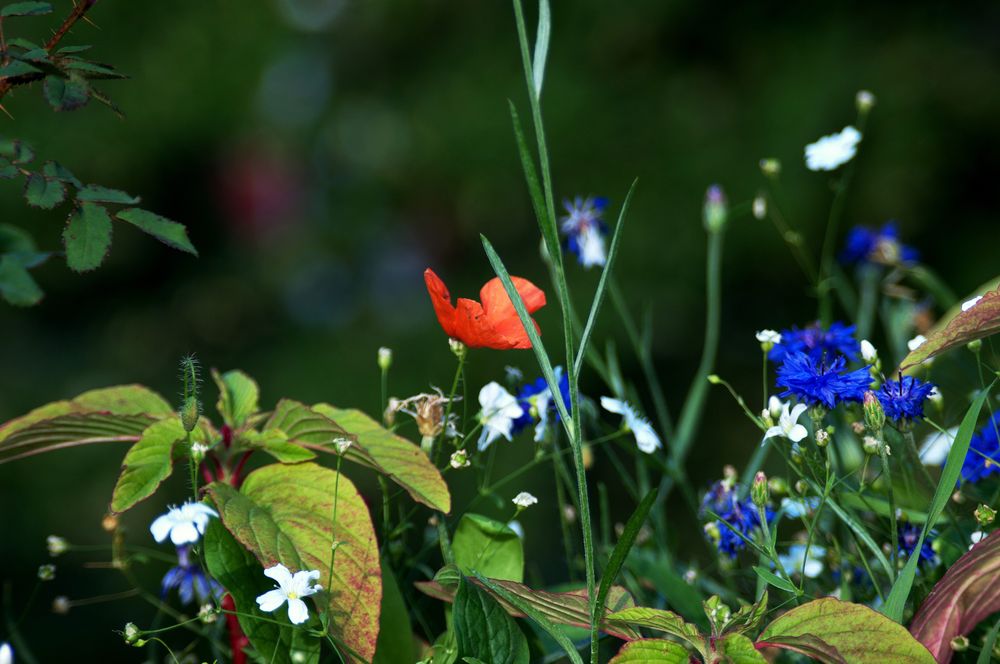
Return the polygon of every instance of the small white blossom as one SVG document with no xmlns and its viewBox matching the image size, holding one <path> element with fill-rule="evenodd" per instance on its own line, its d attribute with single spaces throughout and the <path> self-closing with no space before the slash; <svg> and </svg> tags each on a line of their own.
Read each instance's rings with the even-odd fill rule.
<svg viewBox="0 0 1000 664">
<path fill-rule="evenodd" d="M 13 664 L 13 651 L 11 647 L 8 642 L 3 642 L 0 646 L 0 664 Z"/>
<path fill-rule="evenodd" d="M 786 497 L 782 499 L 781 504 L 785 517 L 792 519 L 798 519 L 803 517 L 816 510 L 820 503 L 820 498 L 817 496 L 802 498 L 796 498 Z"/>
<path fill-rule="evenodd" d="M 597 227 L 592 224 L 581 227 L 580 232 L 576 235 L 576 239 L 579 249 L 579 262 L 585 268 L 596 266 L 603 267 L 606 263 L 607 258 L 606 254 L 605 239 L 603 235 Z"/>
<path fill-rule="evenodd" d="M 765 329 L 756 332 L 755 336 L 758 342 L 763 344 L 767 343 L 774 344 L 780 344 L 782 339 L 781 334 L 774 330 L 769 329 Z"/>
<path fill-rule="evenodd" d="M 855 100 L 857 109 L 861 112 L 868 112 L 874 105 L 876 100 L 874 94 L 867 90 L 858 90 Z"/>
<path fill-rule="evenodd" d="M 783 403 L 781 407 L 781 411 L 778 417 L 778 424 L 769 428 L 765 433 L 764 440 L 775 436 L 787 438 L 793 442 L 799 442 L 807 436 L 808 432 L 804 426 L 798 423 L 798 420 L 808 407 L 804 404 L 797 404 L 790 409 L 790 403 Z"/>
<path fill-rule="evenodd" d="M 753 199 L 752 206 L 752 213 L 755 218 L 762 221 L 767 215 L 767 199 L 762 195 L 758 195 Z"/>
<path fill-rule="evenodd" d="M 337 451 L 338 455 L 344 455 L 351 446 L 353 442 L 350 438 L 344 437 L 339 437 L 333 440 L 334 447 Z"/>
<path fill-rule="evenodd" d="M 986 537 L 986 533 L 982 531 L 976 531 L 970 534 L 970 539 L 971 543 L 969 547 L 969 551 L 977 544 Z"/>
<path fill-rule="evenodd" d="M 878 354 L 876 349 L 871 342 L 864 338 L 860 343 L 861 354 L 864 361 L 870 364 L 874 363 L 878 358 Z"/>
<path fill-rule="evenodd" d="M 965 312 L 974 307 L 982 298 L 981 294 L 980 296 L 976 296 L 964 302 L 961 306 L 961 311 Z"/>
<path fill-rule="evenodd" d="M 789 547 L 787 554 L 779 554 L 778 558 L 785 569 L 789 574 L 803 574 L 808 578 L 815 578 L 823 572 L 825 566 L 823 560 L 826 554 L 825 548 L 820 546 L 813 546 L 809 548 L 807 557 L 806 545 L 801 544 L 794 544 Z"/>
<path fill-rule="evenodd" d="M 516 398 L 512 395 L 498 383 L 494 381 L 489 383 L 482 388 L 479 394 L 479 401 L 482 409 L 479 417 L 483 428 L 478 443 L 478 450 L 486 450 L 500 435 L 510 441 L 513 422 L 523 414 L 523 409 L 518 403 Z"/>
<path fill-rule="evenodd" d="M 661 441 L 650 423 L 637 412 L 633 406 L 625 401 L 601 396 L 601 405 L 607 411 L 617 414 L 622 415 L 625 427 L 634 434 L 638 448 L 644 453 L 651 454 L 662 446 Z"/>
<path fill-rule="evenodd" d="M 261 611 L 268 612 L 273 612 L 287 602 L 289 620 L 294 624 L 304 623 L 308 618 L 308 609 L 302 598 L 312 595 L 322 590 L 321 585 L 311 585 L 311 581 L 320 579 L 320 572 L 316 570 L 295 572 L 294 576 L 287 567 L 279 563 L 274 566 L 264 570 L 264 574 L 277 582 L 278 587 L 257 597 L 256 601 Z"/>
<path fill-rule="evenodd" d="M 917 335 L 911 339 L 907 341 L 907 347 L 911 352 L 915 350 L 928 340 L 922 335 Z"/>
<path fill-rule="evenodd" d="M 218 517 L 218 512 L 205 504 L 188 501 L 179 507 L 170 508 L 167 514 L 162 515 L 153 521 L 150 527 L 150 531 L 156 542 L 163 542 L 169 536 L 173 544 L 178 546 L 196 542 L 204 531 L 210 517 Z"/>
<path fill-rule="evenodd" d="M 946 460 L 958 431 L 958 427 L 953 427 L 944 432 L 933 431 L 924 438 L 919 450 L 919 457 L 923 464 L 929 466 L 941 466 Z"/>
<path fill-rule="evenodd" d="M 48 552 L 51 557 L 57 557 L 68 550 L 68 543 L 64 538 L 54 535 L 49 535 L 46 540 Z"/>
<path fill-rule="evenodd" d="M 459 469 L 469 467 L 471 462 L 469 461 L 467 453 L 465 450 L 457 450 L 450 456 L 450 466 L 454 469 Z"/>
<path fill-rule="evenodd" d="M 515 505 L 523 509 L 529 507 L 538 503 L 538 499 L 533 495 L 527 492 L 522 491 L 513 498 L 512 501 Z"/>
<path fill-rule="evenodd" d="M 392 364 L 393 354 L 391 349 L 387 347 L 380 347 L 377 352 L 377 366 L 383 371 L 387 371 Z"/>
<path fill-rule="evenodd" d="M 943 402 L 943 395 L 939 390 L 937 386 L 934 386 L 929 394 L 927 398 L 933 403 L 939 405 Z"/>
<path fill-rule="evenodd" d="M 847 126 L 841 132 L 824 136 L 814 143 L 805 146 L 805 156 L 807 168 L 813 171 L 833 171 L 852 159 L 856 153 L 858 144 L 862 137 L 860 132 L 852 126 Z"/>
<path fill-rule="evenodd" d="M 769 397 L 768 403 L 768 407 L 766 411 L 773 422 L 779 420 L 784 404 L 779 397 L 773 395 Z"/>
</svg>

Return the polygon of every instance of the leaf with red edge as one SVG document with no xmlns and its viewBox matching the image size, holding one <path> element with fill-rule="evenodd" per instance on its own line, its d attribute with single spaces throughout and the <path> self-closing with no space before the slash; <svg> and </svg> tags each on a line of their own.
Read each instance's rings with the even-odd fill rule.
<svg viewBox="0 0 1000 664">
<path fill-rule="evenodd" d="M 964 304 L 953 308 L 926 335 L 926 341 L 912 351 L 903 359 L 900 368 L 905 370 L 955 347 L 967 344 L 971 341 L 987 337 L 1000 331 L 1000 287 L 983 294 L 977 302 L 963 311 L 961 306 L 966 306 L 972 299 L 966 300 Z"/>
<path fill-rule="evenodd" d="M 834 647 L 817 637 L 810 634 L 796 636 L 788 635 L 770 637 L 767 641 L 759 640 L 755 645 L 758 649 L 775 648 L 783 649 L 799 653 L 825 664 L 847 664 L 847 662 Z"/>
<path fill-rule="evenodd" d="M 657 639 L 650 638 L 631 641 L 624 644 L 615 657 L 610 660 L 609 664 L 687 664 L 689 660 L 689 653 L 685 647 L 675 642 L 664 639 Z"/>
<path fill-rule="evenodd" d="M 910 626 L 911 633 L 926 646 L 939 663 L 950 662 L 953 652 L 950 643 L 954 637 L 969 634 L 983 619 L 1000 610 L 1000 530 L 978 543 L 947 570 L 920 607 Z"/>
</svg>

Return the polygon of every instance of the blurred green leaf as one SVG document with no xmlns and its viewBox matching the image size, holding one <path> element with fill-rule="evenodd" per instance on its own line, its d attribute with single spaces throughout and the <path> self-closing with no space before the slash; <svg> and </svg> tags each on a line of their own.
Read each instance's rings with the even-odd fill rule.
<svg viewBox="0 0 1000 664">
<path fill-rule="evenodd" d="M 770 585 L 774 587 L 797 596 L 800 594 L 798 588 L 788 580 L 779 577 L 766 568 L 759 566 L 754 566 L 753 569 L 757 576 L 761 578 Z"/>
<path fill-rule="evenodd" d="M 308 449 L 288 441 L 287 436 L 279 429 L 269 429 L 262 432 L 251 430 L 243 432 L 240 436 L 241 442 L 251 449 L 261 450 L 281 462 L 287 464 L 304 462 L 315 458 L 316 454 Z"/>
<path fill-rule="evenodd" d="M 382 574 L 383 590 L 380 615 L 380 625 L 375 656 L 372 664 L 395 664 L 399 662 L 410 662 L 419 659 L 416 649 L 409 616 L 404 600 L 390 566 L 382 559 Z"/>
<path fill-rule="evenodd" d="M 20 172 L 17 167 L 10 162 L 7 158 L 0 157 L 0 179 L 12 179 L 18 176 Z"/>
<path fill-rule="evenodd" d="M 54 75 L 45 76 L 43 88 L 45 98 L 53 109 L 57 111 L 72 111 L 84 107 L 90 98 L 89 87 L 84 79 L 74 76 L 64 78 Z"/>
<path fill-rule="evenodd" d="M 39 173 L 32 173 L 26 180 L 24 191 L 24 197 L 29 205 L 46 210 L 53 209 L 65 200 L 65 188 L 62 182 L 56 179 L 47 178 Z"/>
<path fill-rule="evenodd" d="M 523 546 L 521 540 L 513 530 L 503 523 L 478 514 L 463 514 L 451 543 L 455 561 L 461 571 L 469 575 L 475 571 L 489 578 L 519 582 L 523 581 L 524 565 Z"/>
<path fill-rule="evenodd" d="M 722 660 L 733 664 L 768 664 L 768 660 L 756 649 L 752 640 L 742 634 L 732 633 L 724 636 L 717 644 L 717 650 L 726 659 Z"/>
<path fill-rule="evenodd" d="M 489 594 L 472 584 L 462 577 L 455 597 L 453 619 L 460 657 L 470 657 L 494 664 L 527 664 L 530 660 L 527 640 L 515 621 Z"/>
<path fill-rule="evenodd" d="M 5 65 L 0 66 L 0 78 L 8 78 L 42 72 L 39 68 L 20 60 L 12 60 Z"/>
<path fill-rule="evenodd" d="M 0 296 L 9 304 L 16 306 L 32 306 L 40 302 L 44 295 L 41 289 L 30 274 L 27 268 L 17 256 L 5 254 L 0 256 Z"/>
<path fill-rule="evenodd" d="M 216 408 L 226 424 L 233 428 L 239 428 L 244 425 L 248 417 L 258 412 L 259 408 L 259 388 L 256 382 L 245 373 L 239 370 L 231 370 L 221 375 L 217 370 L 213 369 L 211 375 L 219 391 L 219 397 Z"/>
<path fill-rule="evenodd" d="M 22 164 L 30 162 L 34 159 L 35 155 L 34 151 L 30 145 L 18 139 L 0 139 L 0 156 L 8 159 L 15 164 Z"/>
<path fill-rule="evenodd" d="M 92 184 L 84 187 L 77 194 L 77 201 L 97 202 L 126 205 L 133 205 L 138 203 L 140 199 L 120 190 L 110 188 Z M 140 209 L 139 212 L 145 212 Z"/>
<path fill-rule="evenodd" d="M 46 2 L 28 1 L 24 2 L 17 2 L 6 5 L 0 9 L 0 17 L 33 16 L 48 14 L 52 12 L 52 5 Z"/>
<path fill-rule="evenodd" d="M 112 231 L 111 218 L 103 207 L 89 203 L 84 203 L 71 213 L 63 237 L 68 267 L 77 272 L 85 272 L 99 268 L 110 248 Z"/>
<path fill-rule="evenodd" d="M 81 72 L 86 78 L 107 79 L 124 79 L 129 77 L 114 69 L 112 66 L 75 58 L 68 58 L 62 63 L 63 69 Z"/>
<path fill-rule="evenodd" d="M 172 248 L 197 256 L 198 252 L 188 238 L 185 226 L 143 209 L 135 208 L 129 208 L 118 212 L 114 215 L 119 219 L 135 226 L 144 232 L 154 237 Z M 127 204 L 132 204 L 118 200 L 111 200 L 107 202 L 123 202 Z M 123 192 L 117 192 L 127 197 L 129 196 Z M 139 199 L 133 199 L 132 203 L 137 202 Z"/>
<path fill-rule="evenodd" d="M 113 491 L 110 508 L 112 512 L 118 514 L 126 511 L 154 493 L 160 485 L 172 473 L 175 447 L 186 441 L 187 434 L 178 418 L 169 418 L 154 423 L 144 430 L 139 440 L 130 448 L 123 461 L 123 468 Z M 204 441 L 204 435 L 197 429 L 196 439 Z"/>
<path fill-rule="evenodd" d="M 69 184 L 79 189 L 84 185 L 66 168 L 59 163 L 51 160 L 44 163 L 42 173 L 48 178 L 56 179 Z"/>
</svg>

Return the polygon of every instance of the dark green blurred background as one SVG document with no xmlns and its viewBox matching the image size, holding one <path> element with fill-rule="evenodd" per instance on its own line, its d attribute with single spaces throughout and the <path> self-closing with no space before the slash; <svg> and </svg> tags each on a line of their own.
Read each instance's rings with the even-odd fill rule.
<svg viewBox="0 0 1000 664">
<path fill-rule="evenodd" d="M 395 349 L 390 392 L 400 397 L 450 382 L 454 362 L 426 299 L 421 272 L 432 265 L 456 294 L 471 295 L 492 275 L 478 237 L 487 234 L 515 272 L 549 288 L 508 119 L 507 98 L 527 110 L 511 10 L 508 2 L 309 0 L 146 2 L 102 1 L 63 44 L 96 43 L 92 54 L 134 77 L 103 86 L 128 115 L 123 122 L 97 103 L 73 114 L 53 114 L 37 90 L 18 90 L 3 100 L 15 119 L 0 118 L 0 133 L 30 141 L 41 159 L 58 159 L 82 178 L 142 195 L 146 207 L 185 223 L 202 257 L 194 260 L 119 224 L 110 259 L 97 273 L 74 275 L 56 258 L 35 273 L 48 296 L 36 309 L 0 308 L 0 419 L 96 386 L 141 381 L 173 397 L 178 356 L 194 351 L 208 367 L 245 369 L 262 384 L 265 406 L 284 396 L 377 410 L 379 401 L 375 351 L 381 344 Z M 557 195 L 605 194 L 616 211 L 632 177 L 639 177 L 618 274 L 636 316 L 648 306 L 655 322 L 655 360 L 675 413 L 697 359 L 702 335 L 704 235 L 699 214 L 705 186 L 720 182 L 733 203 L 746 202 L 764 185 L 756 164 L 762 156 L 782 159 L 786 210 L 816 251 L 830 200 L 830 178 L 804 170 L 802 146 L 853 121 L 855 91 L 870 88 L 878 98 L 861 150 L 845 224 L 899 221 L 903 236 L 961 295 L 997 273 L 995 202 L 1000 161 L 1000 8 L 994 3 L 732 3 L 637 1 L 622 3 L 553 0 L 553 39 L 543 99 Z M 102 447 L 52 454 L 0 467 L 0 576 L 12 580 L 18 611 L 45 556 L 44 535 L 57 532 L 80 544 L 105 542 L 100 525 L 124 449 Z M 729 227 L 724 278 L 724 330 L 718 370 L 744 392 L 757 394 L 759 357 L 753 330 L 807 322 L 816 311 L 807 287 L 772 226 L 743 215 Z M 82 597 L 125 588 L 112 570 L 81 570 L 82 554 L 62 559 L 56 582 L 44 586 L 23 630 L 43 661 L 72 661 L 78 652 L 108 653 L 105 660 L 139 661 L 111 630 L 150 614 L 138 601 L 76 608 L 66 617 L 47 612 L 54 594 Z M 718 476 L 722 462 L 744 463 L 757 437 L 721 390 L 709 397 L 709 419 L 691 457 L 692 476 L 699 486 Z M 547 581 L 561 581 L 561 552 L 546 535 L 555 516 L 549 470 L 525 481 L 544 501 L 526 520 L 529 565 Z M 0 183 L 0 219 L 29 228 L 46 248 L 57 248 L 63 220 L 25 206 L 15 183 Z M 470 359 L 470 387 L 500 378 L 505 363 L 535 374 L 530 353 L 478 351 Z M 184 492 L 180 479 L 126 520 L 134 541 L 145 543 L 148 519 Z M 6 23 L 7 34 L 43 40 L 58 18 L 42 17 Z M 573 266 L 570 279 L 583 307 L 598 275 Z M 597 339 L 627 341 L 607 308 Z M 531 456 L 524 437 L 505 449 L 511 466 Z M 537 319 L 557 342 L 558 313 L 551 305 Z M 601 387 L 588 375 L 582 387 L 596 398 Z M 702 537 L 695 523 L 684 539 Z M 626 355 L 625 372 L 639 376 Z"/>
</svg>

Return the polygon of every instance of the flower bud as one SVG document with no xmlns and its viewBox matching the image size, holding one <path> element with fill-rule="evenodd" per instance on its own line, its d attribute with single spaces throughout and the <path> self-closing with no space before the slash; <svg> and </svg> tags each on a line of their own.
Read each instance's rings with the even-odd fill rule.
<svg viewBox="0 0 1000 664">
<path fill-rule="evenodd" d="M 984 504 L 980 504 L 974 512 L 976 519 L 980 526 L 986 526 L 991 524 L 994 522 L 996 515 L 996 511 Z"/>
<path fill-rule="evenodd" d="M 210 448 L 209 446 L 196 442 L 191 445 L 190 451 L 191 458 L 195 463 L 199 463 L 204 460 L 205 457 Z"/>
<path fill-rule="evenodd" d="M 585 470 L 589 470 L 593 466 L 594 458 L 593 451 L 590 445 L 584 444 L 582 447 L 582 455 L 583 463 Z"/>
<path fill-rule="evenodd" d="M 762 508 L 766 506 L 769 500 L 769 489 L 766 475 L 763 471 L 758 471 L 755 476 L 751 488 L 751 500 L 757 507 Z"/>
<path fill-rule="evenodd" d="M 808 483 L 804 480 L 798 480 L 795 485 L 795 489 L 798 494 L 803 495 L 807 493 L 809 489 Z"/>
<path fill-rule="evenodd" d="M 871 431 L 877 433 L 881 432 L 885 424 L 885 415 L 884 410 L 875 393 L 870 390 L 865 392 L 863 400 L 863 409 L 866 424 Z"/>
<path fill-rule="evenodd" d="M 55 579 L 56 566 L 52 564 L 44 564 L 38 567 L 37 578 L 41 581 L 51 581 Z"/>
<path fill-rule="evenodd" d="M 817 446 L 821 448 L 825 448 L 829 442 L 830 436 L 829 432 L 825 429 L 821 429 L 816 432 L 815 437 Z"/>
<path fill-rule="evenodd" d="M 68 613 L 72 607 L 70 600 L 65 596 L 60 595 L 54 598 L 52 605 L 52 610 L 54 613 L 64 615 Z"/>
<path fill-rule="evenodd" d="M 377 354 L 377 363 L 381 371 L 388 371 L 392 364 L 393 354 L 391 349 L 387 347 L 379 347 Z"/>
<path fill-rule="evenodd" d="M 720 186 L 716 185 L 712 185 L 707 189 L 703 210 L 703 220 L 706 230 L 710 233 L 718 233 L 724 228 L 727 220 L 728 212 L 726 197 Z"/>
<path fill-rule="evenodd" d="M 968 637 L 960 635 L 953 638 L 950 643 L 952 650 L 956 652 L 962 652 L 966 651 L 969 647 L 970 643 Z"/>
<path fill-rule="evenodd" d="M 346 453 L 353 443 L 352 439 L 345 437 L 338 437 L 333 440 L 333 444 L 336 450 L 338 455 L 343 455 Z"/>
<path fill-rule="evenodd" d="M 451 351 L 460 361 L 464 359 L 467 353 L 468 348 L 465 344 L 457 339 L 449 338 L 448 343 Z"/>
<path fill-rule="evenodd" d="M 878 354 L 876 349 L 871 342 L 864 338 L 860 343 L 860 348 L 862 357 L 866 363 L 873 364 L 878 360 Z"/>
<path fill-rule="evenodd" d="M 755 218 L 759 220 L 765 219 L 767 215 L 767 199 L 763 194 L 759 194 L 753 199 L 752 206 L 752 213 Z"/>
<path fill-rule="evenodd" d="M 875 455 L 879 453 L 879 442 L 874 436 L 865 436 L 863 440 L 863 449 L 866 455 Z"/>
<path fill-rule="evenodd" d="M 781 164 L 779 160 L 774 158 L 765 158 L 760 160 L 759 165 L 761 172 L 768 177 L 775 177 L 779 175 L 781 170 Z"/>
<path fill-rule="evenodd" d="M 126 643 L 133 644 L 138 640 L 142 633 L 134 623 L 130 622 L 125 625 L 123 632 L 123 636 L 126 642 Z"/>
<path fill-rule="evenodd" d="M 459 469 L 468 467 L 470 463 L 467 452 L 463 449 L 461 449 L 456 451 L 451 455 L 450 464 L 453 469 Z"/>
<path fill-rule="evenodd" d="M 185 431 L 190 432 L 194 430 L 197 425 L 200 414 L 200 404 L 195 396 L 191 396 L 186 398 L 180 410 L 180 419 Z"/>
<path fill-rule="evenodd" d="M 109 533 L 113 532 L 118 528 L 119 522 L 118 517 L 112 514 L 108 514 L 103 517 L 101 522 L 101 526 L 104 531 Z"/>
<path fill-rule="evenodd" d="M 781 477 L 773 477 L 768 479 L 768 487 L 772 496 L 779 498 L 788 495 L 790 491 L 790 487 L 785 479 Z"/>
<path fill-rule="evenodd" d="M 859 113 L 865 114 L 869 112 L 876 102 L 875 94 L 867 90 L 859 90 L 856 95 L 855 101 L 856 103 L 856 107 Z"/>
<path fill-rule="evenodd" d="M 68 543 L 64 538 L 54 535 L 49 535 L 46 540 L 48 552 L 51 557 L 56 557 L 64 553 L 68 550 Z"/>
<path fill-rule="evenodd" d="M 723 481 L 730 485 L 734 484 L 738 479 L 738 473 L 735 467 L 730 464 L 726 464 L 723 468 Z"/>
<path fill-rule="evenodd" d="M 981 350 L 982 346 L 982 339 L 977 339 L 969 342 L 966 346 L 969 351 L 977 355 Z"/>
<path fill-rule="evenodd" d="M 200 607 L 198 615 L 199 620 L 204 624 L 211 624 L 215 622 L 217 618 L 217 610 L 210 604 L 206 603 Z"/>
</svg>

